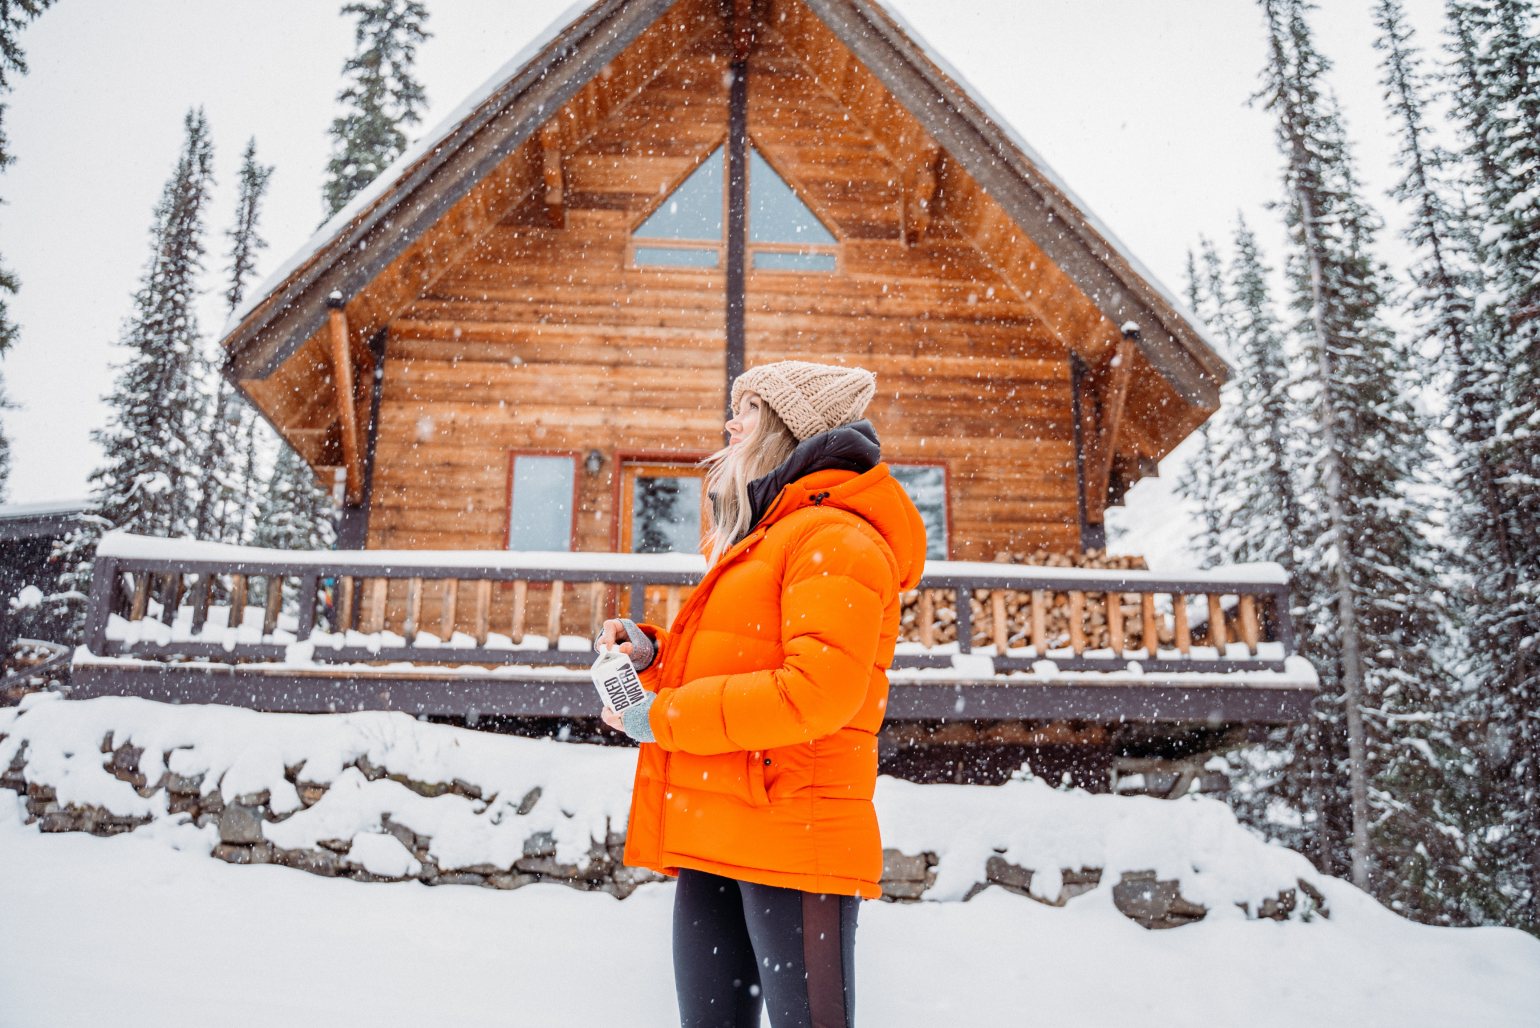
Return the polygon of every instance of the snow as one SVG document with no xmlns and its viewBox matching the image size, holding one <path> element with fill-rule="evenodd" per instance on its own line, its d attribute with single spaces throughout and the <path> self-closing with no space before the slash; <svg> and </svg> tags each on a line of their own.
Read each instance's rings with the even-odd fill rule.
<svg viewBox="0 0 1540 1028">
<path fill-rule="evenodd" d="M 20 610 L 36 608 L 43 602 L 44 595 L 40 589 L 33 585 L 27 585 L 22 588 L 10 602 L 11 610 Z"/>
<path fill-rule="evenodd" d="M 1540 942 L 1514 929 L 1435 929 L 1399 919 L 1345 882 L 1317 875 L 1303 858 L 1242 831 L 1223 804 L 1196 795 L 1174 802 L 1054 790 L 1039 780 L 1017 780 L 996 788 L 907 783 L 883 778 L 876 797 L 886 845 L 940 857 L 932 902 L 862 905 L 856 976 L 862 1022 L 882 1025 L 1019 1024 L 1028 1005 L 1035 1022 L 1097 1026 L 1145 1023 L 1480 1025 L 1531 1025 L 1540 996 Z M 676 1025 L 668 941 L 672 885 L 645 885 L 626 900 L 545 883 L 512 890 L 335 880 L 275 866 L 233 866 L 208 857 L 213 833 L 164 816 L 121 836 L 47 835 L 27 824 L 19 796 L 0 790 L 0 905 L 9 956 L 0 965 L 1 1023 L 19 1028 L 60 1024 L 247 1024 Z M 89 801 L 124 809 L 153 804 L 101 769 L 100 732 L 146 747 L 147 760 L 171 746 L 174 770 L 220 776 L 227 797 L 264 787 L 279 795 L 285 764 L 304 760 L 302 779 L 331 783 L 325 800 L 264 830 L 292 832 L 292 839 L 352 837 L 351 859 L 386 877 L 410 874 L 415 860 L 396 840 L 373 829 L 381 813 L 436 830 L 468 860 L 495 852 L 501 826 L 464 796 L 423 797 L 385 778 L 367 782 L 346 764 L 359 756 L 413 778 L 450 774 L 512 799 L 487 801 L 508 823 L 528 818 L 596 831 L 627 802 L 633 751 L 493 736 L 382 714 L 297 716 L 117 699 L 74 702 L 34 699 L 0 713 L 0 767 L 25 736 L 29 770 Z M 993 854 L 1039 871 L 1033 890 L 1046 899 L 1058 893 L 1061 868 L 1147 869 L 1181 881 L 1183 896 L 1211 906 L 1206 920 L 1167 931 L 1147 931 L 1117 911 L 1110 898 L 1113 879 L 1057 908 L 992 888 L 959 903 L 977 878 L 968 871 Z M 1331 917 L 1281 922 L 1247 919 L 1233 902 L 1290 887 L 1303 877 L 1323 892 Z M 535 782 L 545 791 L 524 816 L 509 811 Z M 597 972 L 589 955 L 600 946 L 627 956 Z"/>
</svg>

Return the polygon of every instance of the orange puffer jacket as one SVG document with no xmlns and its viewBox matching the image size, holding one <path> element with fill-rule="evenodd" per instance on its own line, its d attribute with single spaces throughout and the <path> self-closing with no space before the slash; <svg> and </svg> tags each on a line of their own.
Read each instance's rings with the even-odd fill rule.
<svg viewBox="0 0 1540 1028">
<path fill-rule="evenodd" d="M 919 582 L 925 555 L 925 529 L 918 512 L 884 463 L 865 471 L 817 470 L 783 487 L 754 529 L 711 568 L 668 631 L 643 625 L 659 644 L 659 657 L 642 678 L 658 694 L 648 717 L 657 742 L 641 745 L 625 850 L 626 863 L 671 874 L 688 867 L 746 881 L 814 892 L 879 897 L 881 846 L 872 798 L 877 770 L 877 736 L 889 694 L 886 674 L 897 640 L 901 593 Z"/>
</svg>

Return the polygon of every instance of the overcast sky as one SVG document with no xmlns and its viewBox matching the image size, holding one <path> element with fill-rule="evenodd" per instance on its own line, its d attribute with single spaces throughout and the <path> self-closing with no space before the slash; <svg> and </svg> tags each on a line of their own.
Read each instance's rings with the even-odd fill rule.
<svg viewBox="0 0 1540 1028">
<path fill-rule="evenodd" d="M 320 187 L 342 64 L 351 50 L 351 21 L 339 17 L 340 0 L 61 0 L 21 35 L 31 69 L 10 96 L 5 125 L 18 161 L 0 179 L 0 258 L 18 274 L 23 288 L 11 305 L 22 334 L 2 368 L 17 409 L 3 415 L 13 452 L 10 503 L 82 498 L 99 455 L 88 434 L 103 423 L 120 331 L 144 267 L 152 210 L 176 160 L 186 109 L 203 105 L 215 137 L 217 186 L 210 234 L 212 293 L 222 292 L 237 167 L 245 141 L 255 136 L 262 161 L 276 165 L 260 229 L 270 245 L 259 268 L 264 277 L 302 246 L 322 219 Z M 1181 290 L 1184 257 L 1201 234 L 1227 239 L 1239 211 L 1252 222 L 1274 264 L 1283 248 L 1280 219 L 1268 206 L 1280 193 L 1270 114 L 1249 104 L 1265 57 L 1261 14 L 1249 0 L 892 0 L 889 4 L 1001 114 L 1126 246 L 1172 290 Z M 569 7 L 569 0 L 427 0 L 433 37 L 420 50 L 418 70 L 431 102 L 426 132 Z M 1394 234 L 1400 220 L 1383 195 L 1393 180 L 1393 139 L 1380 102 L 1369 0 L 1331 0 L 1313 17 L 1321 46 L 1336 64 L 1331 81 L 1342 98 L 1361 171 L 1388 220 L 1383 252 L 1393 265 L 1404 264 L 1404 251 Z M 1442 41 L 1439 0 L 1407 0 L 1424 50 Z M 211 296 L 201 324 L 211 338 L 226 320 L 222 304 Z M 1165 481 L 1137 486 L 1133 501 L 1163 492 Z"/>
</svg>

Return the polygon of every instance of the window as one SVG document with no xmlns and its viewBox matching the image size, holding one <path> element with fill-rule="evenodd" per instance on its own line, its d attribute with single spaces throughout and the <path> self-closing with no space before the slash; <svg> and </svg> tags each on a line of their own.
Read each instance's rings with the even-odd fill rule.
<svg viewBox="0 0 1540 1028">
<path fill-rule="evenodd" d="M 702 478 L 697 475 L 637 474 L 632 479 L 630 550 L 636 553 L 700 553 L 702 512 L 701 497 Z"/>
<path fill-rule="evenodd" d="M 946 476 L 944 467 L 931 465 L 895 465 L 890 465 L 891 472 L 904 488 L 920 513 L 927 532 L 927 559 L 946 560 L 949 550 L 946 492 Z"/>
<path fill-rule="evenodd" d="M 515 454 L 512 458 L 510 490 L 508 545 L 509 550 L 546 551 L 571 551 L 572 545 L 576 460 L 572 457 Z"/>
<path fill-rule="evenodd" d="M 720 268 L 724 263 L 726 212 L 725 147 L 717 147 L 633 233 L 633 260 L 638 267 Z M 748 148 L 748 258 L 754 270 L 835 271 L 838 240 L 753 146 Z"/>
</svg>

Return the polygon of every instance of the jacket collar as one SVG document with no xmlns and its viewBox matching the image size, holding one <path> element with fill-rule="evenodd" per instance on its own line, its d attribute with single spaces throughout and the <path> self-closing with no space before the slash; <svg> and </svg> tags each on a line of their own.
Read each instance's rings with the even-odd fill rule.
<svg viewBox="0 0 1540 1028">
<path fill-rule="evenodd" d="M 750 526 L 750 531 L 761 523 L 785 487 L 811 474 L 822 471 L 844 471 L 862 474 L 877 466 L 881 458 L 880 444 L 872 423 L 863 419 L 808 438 L 799 444 L 779 466 L 766 475 L 750 482 L 747 488 L 753 517 Z"/>
</svg>

